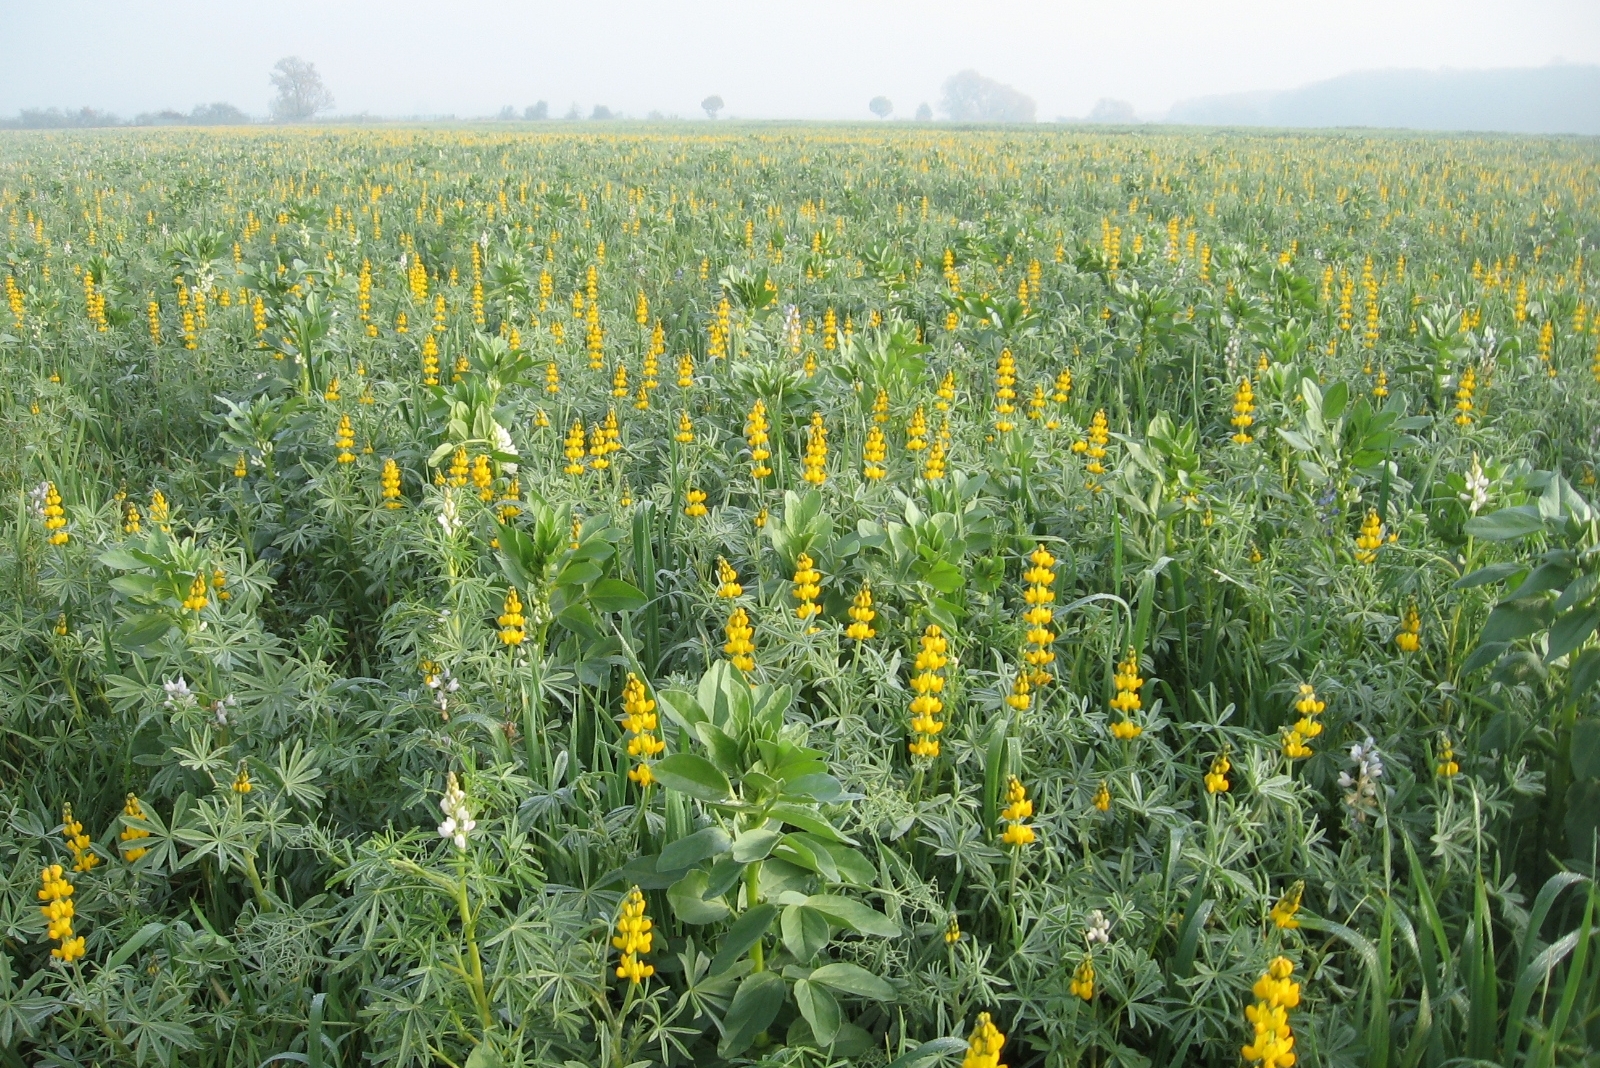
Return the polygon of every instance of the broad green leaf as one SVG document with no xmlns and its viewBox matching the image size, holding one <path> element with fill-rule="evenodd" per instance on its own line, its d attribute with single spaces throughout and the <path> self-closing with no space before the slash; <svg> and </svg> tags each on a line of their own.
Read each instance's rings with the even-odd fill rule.
<svg viewBox="0 0 1600 1068">
<path fill-rule="evenodd" d="M 1462 577 L 1453 584 L 1453 589 L 1465 589 L 1502 581 L 1528 569 L 1528 564 L 1516 561 L 1510 561 L 1488 565 L 1478 569 Z"/>
<path fill-rule="evenodd" d="M 844 962 L 837 962 L 822 966 L 812 972 L 809 978 L 812 983 L 824 985 L 846 994 L 888 1002 L 898 998 L 898 992 L 892 984 L 855 964 Z"/>
<path fill-rule="evenodd" d="M 735 861 L 742 864 L 747 864 L 765 859 L 783 838 L 782 832 L 763 828 L 756 828 L 740 833 L 734 840 L 732 846 L 732 856 Z"/>
<path fill-rule="evenodd" d="M 1600 625 L 1600 605 L 1586 609 L 1573 609 L 1559 616 L 1550 628 L 1548 643 L 1545 659 L 1548 663 L 1568 654 L 1581 646 Z"/>
<path fill-rule="evenodd" d="M 805 903 L 824 915 L 832 922 L 861 934 L 889 937 L 898 937 L 901 931 L 897 923 L 860 901 L 839 895 L 819 894 L 808 897 Z"/>
<path fill-rule="evenodd" d="M 161 613 L 149 613 L 130 618 L 113 630 L 113 639 L 120 647 L 132 649 L 140 648 L 153 644 L 165 636 L 173 625 L 171 618 Z"/>
<path fill-rule="evenodd" d="M 794 994 L 797 1008 L 811 1027 L 813 1036 L 818 1044 L 824 1048 L 832 1044 L 838 1032 L 842 1018 L 838 1002 L 826 988 L 801 978 L 795 983 Z"/>
<path fill-rule="evenodd" d="M 692 833 L 670 844 L 663 849 L 658 862 L 659 867 L 666 870 L 685 868 L 711 857 L 727 852 L 732 844 L 729 835 L 719 826 L 708 826 Z"/>
<path fill-rule="evenodd" d="M 787 987 L 782 978 L 769 970 L 748 975 L 741 983 L 724 1017 L 724 1034 L 717 1051 L 719 1057 L 730 1058 L 747 1049 L 759 1034 L 768 1028 L 786 1000 Z"/>
<path fill-rule="evenodd" d="M 668 900 L 678 918 L 684 923 L 698 925 L 720 921 L 731 914 L 731 909 L 719 896 L 707 896 L 708 874 L 704 870 L 694 869 L 667 889 Z"/>
<path fill-rule="evenodd" d="M 1505 603 L 1495 607 L 1491 612 L 1480 635 L 1480 642 L 1485 645 L 1512 641 L 1538 632 L 1546 626 L 1547 617 L 1540 607 L 1523 603 Z"/>
<path fill-rule="evenodd" d="M 646 605 L 647 599 L 641 590 L 622 579 L 608 578 L 597 582 L 589 589 L 589 602 L 596 609 L 603 612 L 637 611 Z"/>
<path fill-rule="evenodd" d="M 886 1068 L 915 1068 L 928 1062 L 964 1054 L 968 1048 L 968 1041 L 953 1037 L 943 1037 L 926 1042 L 909 1051 L 890 1063 Z"/>
<path fill-rule="evenodd" d="M 1539 531 L 1544 528 L 1544 522 L 1536 506 L 1523 505 L 1508 508 L 1469 519 L 1464 526 L 1465 532 L 1474 537 L 1492 541 L 1513 540 Z"/>
<path fill-rule="evenodd" d="M 804 905 L 792 904 L 784 907 L 780 928 L 784 944 L 797 961 L 803 964 L 813 959 L 827 944 L 830 938 L 830 926 L 828 920 L 818 912 Z"/>
<path fill-rule="evenodd" d="M 778 914 L 777 905 L 764 903 L 746 910 L 728 931 L 723 934 L 719 949 L 711 964 L 710 974 L 714 976 L 724 972 L 740 959 L 766 932 Z"/>
<path fill-rule="evenodd" d="M 723 801 L 731 798 L 732 788 L 726 775 L 708 760 L 693 753 L 674 753 L 652 765 L 653 776 L 667 787 L 704 801 Z"/>
</svg>

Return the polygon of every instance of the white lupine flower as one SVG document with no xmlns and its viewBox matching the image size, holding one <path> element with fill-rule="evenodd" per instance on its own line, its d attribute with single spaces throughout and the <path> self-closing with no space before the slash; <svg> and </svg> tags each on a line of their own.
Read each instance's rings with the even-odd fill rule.
<svg viewBox="0 0 1600 1068">
<path fill-rule="evenodd" d="M 1349 751 L 1349 758 L 1355 766 L 1354 771 L 1341 771 L 1338 780 L 1340 787 L 1346 791 L 1344 803 L 1351 808 L 1358 822 L 1364 822 L 1367 816 L 1375 811 L 1379 788 L 1378 782 L 1385 773 L 1381 757 L 1373 737 L 1369 736 L 1363 742 L 1352 745 Z"/>
<path fill-rule="evenodd" d="M 1091 947 L 1097 943 L 1104 945 L 1109 943 L 1109 922 L 1101 910 L 1097 909 L 1091 912 L 1089 918 L 1089 925 L 1085 931 L 1085 941 Z"/>
<path fill-rule="evenodd" d="M 164 703 L 167 708 L 175 708 L 193 706 L 196 702 L 196 698 L 185 679 L 180 675 L 177 679 L 164 682 L 163 689 L 167 695 Z"/>
<path fill-rule="evenodd" d="M 440 801 L 440 807 L 446 818 L 439 825 L 438 832 L 441 837 L 452 840 L 458 850 L 466 851 L 468 837 L 477 825 L 467 805 L 467 800 L 455 773 L 451 772 L 448 777 L 446 790 Z"/>
<path fill-rule="evenodd" d="M 1471 466 L 1465 478 L 1466 490 L 1457 496 L 1466 504 L 1471 515 L 1475 515 L 1488 504 L 1488 494 L 1490 483 L 1481 466 L 1478 455 L 1474 453 Z"/>
<path fill-rule="evenodd" d="M 447 536 L 453 536 L 462 525 L 459 516 L 458 508 L 453 495 L 447 487 L 444 492 L 441 512 L 436 518 Z"/>
</svg>

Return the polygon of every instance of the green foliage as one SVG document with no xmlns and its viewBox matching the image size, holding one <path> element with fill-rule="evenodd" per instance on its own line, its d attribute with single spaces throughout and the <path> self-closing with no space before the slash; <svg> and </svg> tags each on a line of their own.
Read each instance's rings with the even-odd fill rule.
<svg viewBox="0 0 1600 1068">
<path fill-rule="evenodd" d="M 1300 1064 L 1401 1067 L 1590 1064 L 1600 1036 L 1594 845 L 1600 832 L 1600 515 L 1595 509 L 1595 145 L 1569 142 L 883 129 L 540 135 L 446 129 L 0 138 L 0 426 L 0 928 L 0 1063 L 239 1066 L 842 1065 L 926 1068 L 958 1060 L 981 1012 L 991 1016 L 1009 1065 L 1234 1066 L 1253 1035 L 1243 1010 L 1273 958 L 1287 958 L 1301 999 L 1287 1014 Z M 83 956 L 52 957 L 39 873 L 63 865 Z"/>
</svg>

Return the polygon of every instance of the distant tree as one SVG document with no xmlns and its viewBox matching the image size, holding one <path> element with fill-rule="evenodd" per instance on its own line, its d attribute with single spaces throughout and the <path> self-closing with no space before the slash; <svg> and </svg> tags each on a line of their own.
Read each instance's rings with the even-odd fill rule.
<svg viewBox="0 0 1600 1068">
<path fill-rule="evenodd" d="M 652 110 L 647 113 L 646 118 L 647 121 L 663 121 L 665 118 L 664 114 L 658 110 Z"/>
<path fill-rule="evenodd" d="M 1132 124 L 1138 121 L 1133 105 L 1126 101 L 1109 98 L 1100 98 L 1090 112 L 1086 120 L 1091 123 L 1120 124 Z"/>
<path fill-rule="evenodd" d="M 193 125 L 241 125 L 250 122 L 250 118 L 245 112 L 227 102 L 215 102 L 208 104 L 195 106 L 188 118 L 188 122 Z"/>
<path fill-rule="evenodd" d="M 528 121 L 540 121 L 549 118 L 549 106 L 546 101 L 540 100 L 534 105 L 526 107 L 523 114 L 524 119 Z"/>
<path fill-rule="evenodd" d="M 517 111 L 512 105 L 506 105 L 501 108 L 497 116 L 497 121 L 515 121 L 517 117 Z"/>
<path fill-rule="evenodd" d="M 709 119 L 715 120 L 718 112 L 724 107 L 724 102 L 720 95 L 713 94 L 704 99 L 700 105 L 707 115 Z"/>
<path fill-rule="evenodd" d="M 952 120 L 983 122 L 1035 122 L 1035 103 L 1032 98 L 1009 86 L 996 81 L 969 69 L 952 76 L 944 83 L 941 108 Z"/>
<path fill-rule="evenodd" d="M 570 106 L 568 110 L 562 118 L 566 121 L 579 121 L 582 117 L 581 109 L 575 100 Z"/>
<path fill-rule="evenodd" d="M 74 112 L 70 111 L 64 112 L 57 108 L 41 109 L 23 109 L 14 123 L 6 123 L 25 129 L 64 128 L 79 127 L 100 127 L 121 125 L 122 121 L 117 115 L 86 107 Z"/>
<path fill-rule="evenodd" d="M 334 98 L 323 82 L 313 63 L 291 56 L 280 60 L 273 68 L 270 81 L 279 94 L 272 104 L 272 116 L 280 121 L 293 122 L 307 121 L 319 113 L 334 107 Z"/>
<path fill-rule="evenodd" d="M 131 124 L 137 126 L 153 126 L 182 125 L 187 124 L 188 120 L 184 114 L 175 110 L 165 109 L 160 111 L 140 113 L 131 120 Z"/>
<path fill-rule="evenodd" d="M 933 117 L 933 113 L 932 109 L 928 103 L 924 102 L 918 105 L 914 118 L 918 121 L 931 121 Z"/>
<path fill-rule="evenodd" d="M 594 106 L 589 118 L 592 120 L 608 120 L 615 117 L 614 113 L 607 106 L 598 104 Z"/>
<path fill-rule="evenodd" d="M 886 118 L 893 110 L 893 105 L 888 97 L 880 95 L 873 98 L 869 103 L 869 110 L 880 119 Z"/>
</svg>

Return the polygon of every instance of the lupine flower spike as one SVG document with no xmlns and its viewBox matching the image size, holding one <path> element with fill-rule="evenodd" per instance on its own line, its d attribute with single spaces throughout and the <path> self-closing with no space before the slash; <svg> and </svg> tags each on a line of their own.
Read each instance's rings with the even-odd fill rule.
<svg viewBox="0 0 1600 1068">
<path fill-rule="evenodd" d="M 664 751 L 665 743 L 657 734 L 658 722 L 655 703 L 649 696 L 643 683 L 631 671 L 624 686 L 622 726 L 628 734 L 627 753 L 637 763 L 628 771 L 628 777 L 643 788 L 655 782 L 649 761 Z"/>
<path fill-rule="evenodd" d="M 994 1026 L 989 1013 L 981 1013 L 978 1017 L 971 1033 L 967 1052 L 962 1063 L 962 1068 L 1006 1068 L 999 1059 L 1005 1043 L 1005 1035 Z"/>
<path fill-rule="evenodd" d="M 1135 650 L 1129 646 L 1125 658 L 1117 666 L 1114 676 L 1115 694 L 1110 703 L 1112 710 L 1121 714 L 1122 720 L 1110 725 L 1110 731 L 1117 739 L 1126 741 L 1138 738 L 1142 733 L 1142 728 L 1132 720 L 1132 715 L 1142 709 L 1142 699 L 1140 695 L 1143 681 L 1139 674 L 1138 656 Z"/>
<path fill-rule="evenodd" d="M 653 924 L 645 913 L 646 903 L 641 890 L 635 885 L 623 900 L 612 945 L 621 952 L 615 975 L 636 985 L 655 973 L 653 966 L 640 960 L 639 956 L 652 952 Z"/>
</svg>

